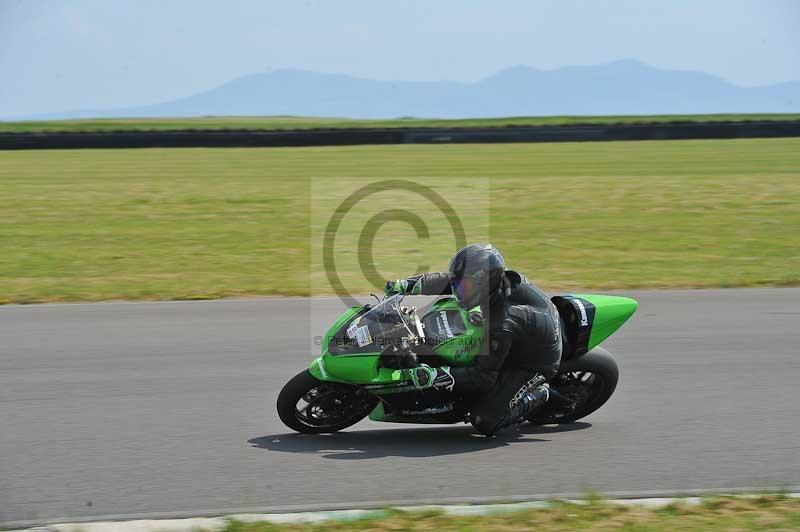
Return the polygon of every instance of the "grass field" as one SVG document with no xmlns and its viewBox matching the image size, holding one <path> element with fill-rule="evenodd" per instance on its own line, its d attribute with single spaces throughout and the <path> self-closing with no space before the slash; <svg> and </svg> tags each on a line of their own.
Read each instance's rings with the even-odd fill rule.
<svg viewBox="0 0 800 532">
<path fill-rule="evenodd" d="M 465 224 L 489 235 L 510 263 L 552 290 L 574 288 L 775 286 L 800 284 L 800 139 L 469 145 L 413 145 L 327 148 L 86 150 L 0 152 L 0 301 L 9 302 L 199 298 L 282 294 L 301 295 L 321 291 L 314 279 L 321 276 L 310 251 L 320 231 L 314 212 L 320 202 L 319 185 L 328 185 L 331 202 L 359 183 L 388 178 L 418 179 L 455 203 Z M 435 269 L 445 268 L 452 238 L 435 253 L 426 252 L 438 244 L 437 226 L 424 249 L 408 226 L 394 224 L 379 230 L 378 270 L 387 276 L 403 276 L 424 260 Z M 342 273 L 348 288 L 363 293 L 374 289 L 351 267 Z M 419 201 L 393 197 L 389 200 L 405 208 Z"/>
<path fill-rule="evenodd" d="M 800 499 L 768 495 L 752 498 L 711 497 L 694 506 L 677 503 L 658 509 L 613 505 L 596 500 L 587 504 L 553 503 L 551 508 L 485 516 L 453 516 L 435 512 L 409 514 L 398 511 L 388 511 L 381 517 L 342 522 L 324 522 L 316 524 L 282 525 L 267 523 L 231 522 L 223 532 L 277 532 L 378 531 L 514 531 L 525 530 L 545 532 L 572 531 L 576 530 L 599 531 L 658 532 L 665 530 L 722 531 L 760 531 L 764 530 L 785 531 L 798 530 L 800 526 Z"/>
<path fill-rule="evenodd" d="M 512 117 L 477 119 L 419 119 L 413 118 L 378 120 L 278 116 L 254 117 L 148 118 L 88 119 L 66 120 L 6 122 L 0 121 L 0 132 L 45 131 L 92 131 L 202 129 L 279 129 L 405 127 L 498 127 L 518 125 L 531 125 L 608 124 L 689 121 L 693 122 L 708 121 L 800 120 L 800 114 L 719 114 L 715 115 L 661 115 L 639 116 L 562 116 L 540 117 Z"/>
</svg>

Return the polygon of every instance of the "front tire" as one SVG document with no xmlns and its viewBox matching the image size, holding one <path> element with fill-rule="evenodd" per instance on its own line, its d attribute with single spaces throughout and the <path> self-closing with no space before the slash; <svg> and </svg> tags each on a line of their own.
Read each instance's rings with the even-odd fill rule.
<svg viewBox="0 0 800 532">
<path fill-rule="evenodd" d="M 279 394 L 277 401 L 277 411 L 282 422 L 288 427 L 298 432 L 312 434 L 337 432 L 358 422 L 368 415 L 377 404 L 378 399 L 356 386 L 317 380 L 308 370 L 304 370 L 288 381 Z"/>
<path fill-rule="evenodd" d="M 532 423 L 538 425 L 569 423 L 587 416 L 595 411 L 605 404 L 614 392 L 619 379 L 619 370 L 613 355 L 603 348 L 597 347 L 588 353 L 576 359 L 564 361 L 557 375 L 550 382 L 551 387 L 575 403 L 575 410 L 553 410 L 546 406 L 541 410 L 536 412 L 527 419 Z"/>
</svg>

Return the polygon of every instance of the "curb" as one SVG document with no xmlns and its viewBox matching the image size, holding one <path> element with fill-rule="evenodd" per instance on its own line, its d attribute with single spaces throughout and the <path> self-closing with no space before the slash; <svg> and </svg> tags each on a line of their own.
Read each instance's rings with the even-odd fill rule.
<svg viewBox="0 0 800 532">
<path fill-rule="evenodd" d="M 199 530 L 214 532 L 222 530 L 232 521 L 249 523 L 258 522 L 267 522 L 275 524 L 294 524 L 317 523 L 328 521 L 348 521 L 369 518 L 378 518 L 388 515 L 387 509 L 349 509 L 345 510 L 317 511 L 286 513 L 243 513 L 214 517 L 197 517 L 178 519 L 143 519 L 137 520 L 60 523 L 14 530 L 9 532 L 193 532 Z M 553 503 L 549 501 L 539 500 L 535 501 L 492 504 L 468 504 L 395 506 L 393 510 L 410 513 L 432 511 L 438 511 L 450 516 L 473 516 L 492 515 L 534 509 L 546 509 L 552 507 Z M 659 497 L 604 499 L 605 503 L 654 509 L 662 508 L 674 503 L 680 503 L 692 506 L 700 504 L 702 498 L 698 496 L 689 497 Z M 563 502 L 583 504 L 587 501 L 581 499 L 563 499 Z M 746 498 L 759 496 L 759 494 L 734 494 L 733 496 Z M 792 498 L 800 498 L 800 492 L 785 494 Z"/>
</svg>

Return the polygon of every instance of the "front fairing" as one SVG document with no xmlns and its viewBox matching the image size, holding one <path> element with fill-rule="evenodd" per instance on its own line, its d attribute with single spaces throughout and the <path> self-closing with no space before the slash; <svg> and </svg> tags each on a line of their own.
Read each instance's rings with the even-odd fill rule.
<svg viewBox="0 0 800 532">
<path fill-rule="evenodd" d="M 379 352 L 388 347 L 404 347 L 418 342 L 418 332 L 414 320 L 406 307 L 401 306 L 404 296 L 397 294 L 373 306 L 354 307 L 340 317 L 327 333 L 323 346 L 323 354 L 327 352 L 332 355 L 358 355 Z"/>
<path fill-rule="evenodd" d="M 357 321 L 372 310 L 370 305 L 352 307 L 343 313 L 328 330 L 321 343 L 321 356 L 314 360 L 308 369 L 312 375 L 319 380 L 356 384 L 367 384 L 402 383 L 408 380 L 407 373 L 401 370 L 379 367 L 379 360 L 383 342 L 370 343 L 360 346 L 355 338 L 348 337 L 347 330 Z M 374 329 L 371 335 L 378 339 L 383 337 Z"/>
<path fill-rule="evenodd" d="M 397 391 L 393 386 L 400 387 L 411 378 L 407 370 L 380 367 L 380 355 L 382 350 L 399 342 L 404 334 L 398 323 L 386 324 L 384 319 L 380 325 L 370 322 L 369 315 L 364 320 L 364 315 L 373 311 L 373 307 L 351 307 L 334 322 L 321 343 L 322 355 L 313 361 L 309 369 L 313 376 L 321 380 L 365 385 L 376 384 L 387 384 L 387 390 L 375 390 L 375 394 Z M 421 320 L 425 327 L 427 343 L 451 366 L 470 365 L 482 348 L 484 337 L 483 325 L 469 315 L 480 311 L 476 308 L 468 312 L 460 308 L 453 298 L 441 298 L 422 313 Z M 348 329 L 353 332 L 354 322 L 356 327 L 368 326 L 371 342 L 361 345 L 348 335 Z"/>
</svg>

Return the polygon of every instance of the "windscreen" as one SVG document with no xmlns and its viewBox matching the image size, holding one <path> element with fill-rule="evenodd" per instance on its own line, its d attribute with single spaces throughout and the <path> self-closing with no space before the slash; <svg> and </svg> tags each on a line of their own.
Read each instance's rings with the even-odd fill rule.
<svg viewBox="0 0 800 532">
<path fill-rule="evenodd" d="M 401 338 L 412 338 L 414 327 L 403 313 L 400 306 L 404 295 L 398 294 L 386 299 L 353 321 L 348 327 L 346 333 L 348 338 L 355 342 L 360 347 L 371 345 L 381 349 L 394 343 L 399 344 Z"/>
</svg>

